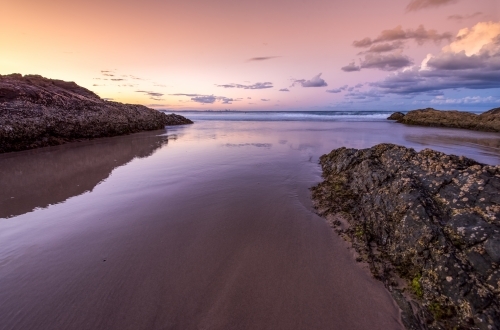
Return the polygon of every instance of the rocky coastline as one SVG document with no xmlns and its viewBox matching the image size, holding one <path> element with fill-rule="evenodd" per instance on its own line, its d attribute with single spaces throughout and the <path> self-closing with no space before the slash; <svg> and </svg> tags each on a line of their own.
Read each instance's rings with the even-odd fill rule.
<svg viewBox="0 0 500 330">
<path fill-rule="evenodd" d="M 374 277 L 382 281 L 391 293 L 402 310 L 403 321 L 407 329 L 500 329 L 500 166 L 483 165 L 467 158 L 450 155 L 428 149 L 417 152 L 412 149 L 390 144 L 380 144 L 371 148 L 359 150 L 355 149 L 339 148 L 320 158 L 324 181 L 312 188 L 313 199 L 319 214 L 325 217 L 334 230 L 350 243 L 358 255 L 357 261 L 367 262 Z"/>
<path fill-rule="evenodd" d="M 192 121 L 181 116 L 173 114 L 168 115 L 141 105 L 123 104 L 102 99 L 94 93 L 72 82 L 50 79 L 37 75 L 30 75 L 13 74 L 9 75 L 0 75 L 0 153 L 10 152 L 62 144 L 68 142 L 103 137 L 107 137 L 163 128 L 167 125 L 174 125 L 191 124 Z"/>
<path fill-rule="evenodd" d="M 500 132 L 500 108 L 495 108 L 478 115 L 474 113 L 450 110 L 452 111 L 443 111 L 430 108 L 409 111 L 406 115 L 400 112 L 396 112 L 386 119 L 395 120 L 399 123 L 410 125 L 428 126 L 441 127 L 460 128 L 480 131 L 495 132 Z"/>
</svg>

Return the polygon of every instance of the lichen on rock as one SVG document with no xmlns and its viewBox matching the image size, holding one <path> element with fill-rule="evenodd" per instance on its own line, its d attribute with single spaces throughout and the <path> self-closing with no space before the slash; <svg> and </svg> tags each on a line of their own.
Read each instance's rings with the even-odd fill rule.
<svg viewBox="0 0 500 330">
<path fill-rule="evenodd" d="M 468 158 L 449 155 L 428 149 L 418 152 L 411 149 L 390 144 L 381 144 L 370 148 L 361 150 L 340 148 L 320 158 L 324 181 L 312 188 L 313 197 L 318 213 L 326 217 L 344 216 L 349 225 L 341 225 L 339 220 L 330 222 L 332 226 L 342 237 L 351 242 L 363 261 L 367 261 L 374 277 L 382 281 L 391 292 L 403 311 L 403 320 L 408 329 L 450 329 L 454 328 L 479 329 L 500 329 L 500 166 L 491 166 L 480 164 Z"/>
</svg>

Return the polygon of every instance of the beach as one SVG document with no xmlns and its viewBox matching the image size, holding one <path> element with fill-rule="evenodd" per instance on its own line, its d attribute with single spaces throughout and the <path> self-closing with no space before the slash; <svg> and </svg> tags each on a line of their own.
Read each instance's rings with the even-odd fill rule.
<svg viewBox="0 0 500 330">
<path fill-rule="evenodd" d="M 373 278 L 363 264 L 355 262 L 354 253 L 313 209 L 309 188 L 322 180 L 318 157 L 338 147 L 366 148 L 381 143 L 394 143 L 421 150 L 426 148 L 469 157 L 483 163 L 495 165 L 500 164 L 500 136 L 496 133 L 473 132 L 446 128 L 412 127 L 380 120 L 383 116 L 353 121 L 284 120 L 233 119 L 225 117 L 190 117 L 196 124 L 117 137 L 73 143 L 60 146 L 0 155 L 0 176 L 7 189 L 0 189 L 0 218 L 0 301 L 1 329 L 398 329 L 403 329 L 399 309 L 384 286 Z"/>
</svg>

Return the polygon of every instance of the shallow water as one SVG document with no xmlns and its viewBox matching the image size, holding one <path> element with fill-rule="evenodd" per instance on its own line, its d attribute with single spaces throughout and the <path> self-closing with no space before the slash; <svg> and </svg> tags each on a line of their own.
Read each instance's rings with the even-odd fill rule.
<svg viewBox="0 0 500 330">
<path fill-rule="evenodd" d="M 312 210 L 308 188 L 320 181 L 319 156 L 341 146 L 363 148 L 384 142 L 400 144 L 420 150 L 428 147 L 449 153 L 466 156 L 488 164 L 500 164 L 500 134 L 449 129 L 409 127 L 391 122 L 297 122 L 201 121 L 189 126 L 171 127 L 165 130 L 70 144 L 57 147 L 0 155 L 0 301 L 1 329 L 333 329 L 397 329 L 401 327 L 397 309 L 385 289 L 354 261 L 346 246 Z"/>
</svg>

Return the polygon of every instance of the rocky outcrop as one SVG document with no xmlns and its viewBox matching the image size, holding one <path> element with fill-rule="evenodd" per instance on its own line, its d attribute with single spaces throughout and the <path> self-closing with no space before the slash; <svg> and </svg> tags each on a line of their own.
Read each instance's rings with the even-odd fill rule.
<svg viewBox="0 0 500 330">
<path fill-rule="evenodd" d="M 500 132 L 500 108 L 496 108 L 483 113 L 479 115 L 473 113 L 458 111 L 442 111 L 431 108 L 423 109 L 410 111 L 405 115 L 399 112 L 392 114 L 388 119 L 396 120 L 400 123 L 411 125 L 427 126 L 444 127 L 459 128 L 482 131 L 495 132 Z"/>
<path fill-rule="evenodd" d="M 383 282 L 391 292 L 403 311 L 403 320 L 408 329 L 500 329 L 500 166 L 483 165 L 467 158 L 448 155 L 428 149 L 419 152 L 403 147 L 390 144 L 381 144 L 371 148 L 361 150 L 341 148 L 319 158 L 325 180 L 312 189 L 314 201 L 319 213 L 327 218 L 332 227 L 343 237 L 351 243 L 359 255 L 358 260 L 368 262 L 372 274 Z"/>
<path fill-rule="evenodd" d="M 401 120 L 405 115 L 401 112 L 396 112 L 392 114 L 386 119 L 391 120 Z"/>
<path fill-rule="evenodd" d="M 0 153 L 60 144 L 81 139 L 86 139 L 127 134 L 141 131 L 159 129 L 167 125 L 175 125 L 193 123 L 188 119 L 175 114 L 168 115 L 141 105 L 134 105 L 108 101 L 102 99 L 94 93 L 72 82 L 48 79 L 37 75 L 27 75 L 13 74 L 0 76 Z"/>
</svg>

